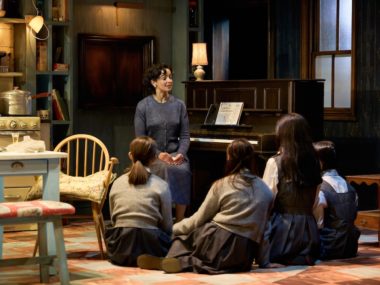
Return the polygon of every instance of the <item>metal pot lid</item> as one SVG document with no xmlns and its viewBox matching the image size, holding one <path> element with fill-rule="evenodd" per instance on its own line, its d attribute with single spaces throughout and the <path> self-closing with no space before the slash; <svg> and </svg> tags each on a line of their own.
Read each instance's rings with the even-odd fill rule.
<svg viewBox="0 0 380 285">
<path fill-rule="evenodd" d="M 13 96 L 17 95 L 22 96 L 30 96 L 31 93 L 29 91 L 25 91 L 18 88 L 20 87 L 15 86 L 13 90 L 1 92 L 0 93 L 1 96 Z"/>
</svg>

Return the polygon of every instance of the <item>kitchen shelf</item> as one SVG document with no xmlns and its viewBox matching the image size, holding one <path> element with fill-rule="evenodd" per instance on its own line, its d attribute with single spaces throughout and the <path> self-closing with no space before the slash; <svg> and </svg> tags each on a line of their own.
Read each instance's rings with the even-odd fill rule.
<svg viewBox="0 0 380 285">
<path fill-rule="evenodd" d="M 15 77 L 22 77 L 23 75 L 23 73 L 21 72 L 0 72 L 0 77 L 12 78 Z"/>
<path fill-rule="evenodd" d="M 0 74 L 0 92 L 5 91 L 12 90 L 14 86 L 19 86 L 21 89 L 28 90 L 26 75 L 25 53 L 26 39 L 26 20 L 23 18 L 19 18 L 1 17 L 0 20 L 1 29 L 0 38 L 1 45 L 0 50 L 6 52 L 6 56 L 1 58 L 0 66 L 2 66 Z"/>
<path fill-rule="evenodd" d="M 24 24 L 26 23 L 25 19 L 17 18 L 0 18 L 0 23 L 11 24 Z"/>
<path fill-rule="evenodd" d="M 50 148 L 52 149 L 64 138 L 72 132 L 73 104 L 73 81 L 72 58 L 72 32 L 73 0 L 38 0 L 37 6 L 44 18 L 45 28 L 49 30 L 49 37 L 43 40 L 37 39 L 35 42 L 35 48 L 31 65 L 35 66 L 33 79 L 35 83 L 34 90 L 36 94 L 43 93 L 51 94 L 52 96 L 38 98 L 36 101 L 36 110 L 49 110 Z M 57 104 L 57 99 L 53 98 L 58 98 L 60 102 L 59 106 L 66 106 L 62 109 L 66 110 L 65 115 L 63 120 L 59 120 L 62 116 L 59 108 Z M 62 68 L 58 70 L 54 70 L 58 64 Z M 43 34 L 39 38 L 44 38 Z M 62 21 L 58 20 L 62 17 Z M 46 33 L 42 29 L 42 33 Z"/>
</svg>

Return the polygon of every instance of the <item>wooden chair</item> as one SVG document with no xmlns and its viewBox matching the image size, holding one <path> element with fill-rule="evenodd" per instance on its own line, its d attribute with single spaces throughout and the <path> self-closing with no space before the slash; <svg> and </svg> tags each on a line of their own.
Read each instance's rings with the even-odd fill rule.
<svg viewBox="0 0 380 285">
<path fill-rule="evenodd" d="M 106 199 L 109 187 L 115 176 L 113 169 L 114 165 L 118 163 L 118 159 L 110 156 L 105 144 L 97 138 L 88 134 L 75 134 L 64 139 L 55 147 L 54 151 L 68 153 L 67 158 L 61 159 L 60 165 L 61 169 L 60 182 L 60 197 L 61 201 L 71 202 L 80 201 L 87 201 L 91 203 L 92 215 L 75 215 L 67 218 L 91 218 L 94 222 L 101 258 L 105 259 L 105 254 L 103 249 L 104 231 L 105 227 L 102 213 L 102 209 Z M 27 196 L 27 200 L 37 199 L 41 196 L 42 180 L 40 176 L 35 186 L 32 187 Z"/>
<path fill-rule="evenodd" d="M 69 273 L 67 263 L 65 247 L 63 236 L 62 221 L 62 215 L 71 214 L 75 214 L 75 208 L 70 204 L 57 201 L 37 200 L 33 201 L 11 202 L 0 203 L 0 225 L 20 224 L 31 223 L 38 223 L 38 236 L 37 240 L 39 247 L 39 257 L 23 257 L 0 259 L 0 267 L 19 265 L 40 264 L 40 281 L 43 283 L 49 283 L 49 268 L 56 259 L 58 264 L 58 268 L 61 284 L 70 284 Z M 54 233 L 57 255 L 48 255 L 48 250 L 46 236 L 46 224 L 49 222 L 53 223 Z"/>
<path fill-rule="evenodd" d="M 64 152 L 68 152 L 68 157 L 61 160 L 61 171 L 68 176 L 68 192 L 60 186 L 60 194 L 61 200 L 68 201 L 90 201 L 92 212 L 92 218 L 95 224 L 95 228 L 101 257 L 105 258 L 103 247 L 104 233 L 105 226 L 102 211 L 109 189 L 111 183 L 115 177 L 113 173 L 113 166 L 118 163 L 118 159 L 114 157 L 110 157 L 109 153 L 104 143 L 99 139 L 91 135 L 85 134 L 75 134 L 64 139 L 55 147 L 54 151 Z M 101 180 L 103 186 L 99 188 L 96 187 L 97 181 L 89 181 L 98 175 Z M 94 195 L 94 189 L 89 189 L 93 186 L 100 192 Z M 71 177 L 78 177 L 79 181 L 76 179 L 70 180 Z M 69 187 L 73 185 L 79 186 L 78 188 L 74 187 Z M 61 182 L 65 183 L 65 176 Z M 79 185 L 83 183 L 84 189 Z M 77 218 L 82 218 L 79 214 Z"/>
</svg>

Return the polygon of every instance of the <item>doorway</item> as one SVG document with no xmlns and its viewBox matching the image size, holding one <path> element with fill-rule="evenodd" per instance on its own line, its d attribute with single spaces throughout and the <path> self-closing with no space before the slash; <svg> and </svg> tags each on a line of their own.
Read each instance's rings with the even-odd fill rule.
<svg viewBox="0 0 380 285">
<path fill-rule="evenodd" d="M 269 19 L 269 5 L 268 0 L 242 0 L 234 1 L 224 0 L 216 1 L 204 0 L 204 22 L 205 40 L 212 48 L 209 56 L 211 60 L 212 72 L 214 80 L 253 79 L 266 79 L 268 74 Z M 218 9 L 215 9 L 215 5 L 218 5 Z"/>
</svg>

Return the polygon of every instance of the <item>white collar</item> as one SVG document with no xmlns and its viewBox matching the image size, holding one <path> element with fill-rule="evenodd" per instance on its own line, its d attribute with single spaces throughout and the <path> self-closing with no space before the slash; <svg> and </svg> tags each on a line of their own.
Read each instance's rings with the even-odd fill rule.
<svg viewBox="0 0 380 285">
<path fill-rule="evenodd" d="M 328 170 L 323 172 L 322 175 L 322 179 L 332 186 L 333 189 L 338 193 L 347 193 L 348 191 L 347 183 L 338 173 L 335 169 L 330 169 Z"/>
</svg>

